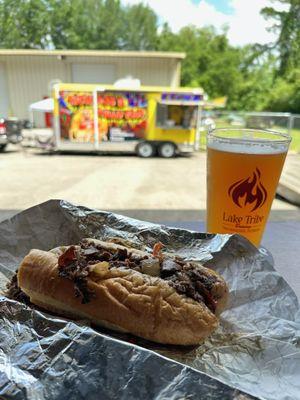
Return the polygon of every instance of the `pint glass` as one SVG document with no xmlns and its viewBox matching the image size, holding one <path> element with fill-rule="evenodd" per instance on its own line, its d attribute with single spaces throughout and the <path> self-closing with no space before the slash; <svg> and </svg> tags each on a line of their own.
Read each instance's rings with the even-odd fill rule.
<svg viewBox="0 0 300 400">
<path fill-rule="evenodd" d="M 216 129 L 208 133 L 207 142 L 207 231 L 211 233 L 237 233 L 247 237 L 254 245 L 259 245 L 265 227 L 287 152 L 291 139 L 289 135 L 276 132 L 252 129 L 227 129 Z"/>
</svg>

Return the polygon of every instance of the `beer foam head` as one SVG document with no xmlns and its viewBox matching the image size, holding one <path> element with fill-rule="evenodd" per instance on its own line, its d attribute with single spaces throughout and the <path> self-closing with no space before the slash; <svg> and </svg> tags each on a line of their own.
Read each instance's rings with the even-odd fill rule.
<svg viewBox="0 0 300 400">
<path fill-rule="evenodd" d="M 216 150 L 225 152 L 229 152 L 247 154 L 276 154 L 285 153 L 288 149 L 288 143 L 283 142 L 281 143 L 264 140 L 251 142 L 246 140 L 244 141 L 241 139 L 233 139 L 229 141 L 217 138 L 210 138 L 207 142 L 207 147 Z"/>
<path fill-rule="evenodd" d="M 287 152 L 291 138 L 288 134 L 281 133 L 269 130 L 265 130 L 246 128 L 219 128 L 207 134 L 207 146 L 210 148 L 221 151 L 228 152 L 250 154 L 278 154 Z"/>
</svg>

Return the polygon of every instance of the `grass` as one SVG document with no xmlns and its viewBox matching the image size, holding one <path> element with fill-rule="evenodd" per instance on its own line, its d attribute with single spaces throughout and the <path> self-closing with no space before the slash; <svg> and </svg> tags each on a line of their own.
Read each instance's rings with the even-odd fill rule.
<svg viewBox="0 0 300 400">
<path fill-rule="evenodd" d="M 300 153 L 300 129 L 292 129 L 291 133 L 292 139 L 289 150 L 292 151 Z M 216 125 L 217 129 L 218 127 L 239 128 L 239 126 L 230 126 L 226 120 L 222 119 L 218 119 L 217 121 L 216 119 Z M 200 147 L 203 150 L 207 149 L 206 148 L 206 131 L 202 131 L 204 132 L 201 132 Z M 273 126 L 272 129 L 273 130 L 285 133 L 287 133 L 287 129 L 277 126 Z"/>
<path fill-rule="evenodd" d="M 300 129 L 292 129 L 291 135 L 292 137 L 292 141 L 290 146 L 290 150 L 293 150 L 299 153 L 300 153 Z"/>
</svg>

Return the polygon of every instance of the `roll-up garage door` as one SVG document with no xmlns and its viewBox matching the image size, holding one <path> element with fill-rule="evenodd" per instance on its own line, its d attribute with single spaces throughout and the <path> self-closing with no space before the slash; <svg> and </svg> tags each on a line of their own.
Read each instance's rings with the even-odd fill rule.
<svg viewBox="0 0 300 400">
<path fill-rule="evenodd" d="M 72 79 L 74 83 L 84 83 L 113 84 L 116 79 L 115 69 L 115 65 L 103 64 L 72 64 Z"/>
</svg>

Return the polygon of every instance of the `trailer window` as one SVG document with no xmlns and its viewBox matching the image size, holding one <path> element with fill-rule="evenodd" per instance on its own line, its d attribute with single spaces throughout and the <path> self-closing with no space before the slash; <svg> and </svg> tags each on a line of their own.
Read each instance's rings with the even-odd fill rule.
<svg viewBox="0 0 300 400">
<path fill-rule="evenodd" d="M 175 105 L 163 104 L 157 103 L 156 125 L 159 127 L 178 127 L 187 129 L 196 127 L 197 111 L 197 106 L 189 106 Z"/>
</svg>

